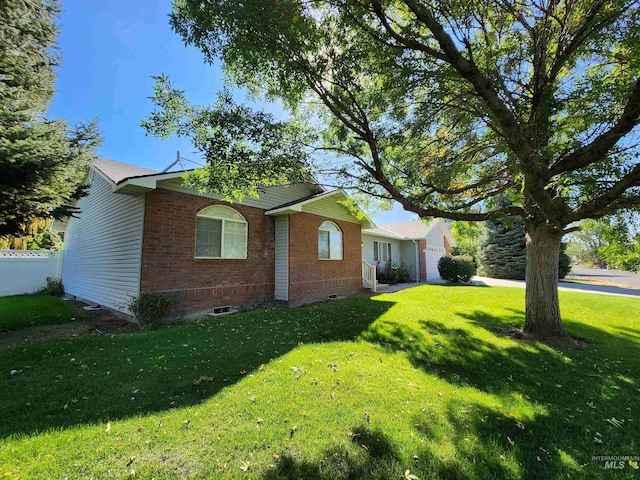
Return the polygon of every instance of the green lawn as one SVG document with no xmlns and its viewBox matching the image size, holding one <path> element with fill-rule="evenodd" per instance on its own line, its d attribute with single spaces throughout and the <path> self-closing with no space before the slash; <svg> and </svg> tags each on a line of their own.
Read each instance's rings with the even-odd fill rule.
<svg viewBox="0 0 640 480">
<path fill-rule="evenodd" d="M 18 295 L 14 296 L 0 297 L 0 332 L 4 332 L 36 325 L 67 323 L 71 318 L 77 315 L 65 302 L 58 298 L 42 295 Z"/>
<path fill-rule="evenodd" d="M 498 328 L 523 324 L 524 290 L 504 288 L 422 286 L 392 294 L 359 298 L 304 308 L 264 310 L 150 331 L 40 343 L 27 348 L 0 353 L 0 474 L 4 478 L 284 478 L 299 479 L 374 478 L 403 479 L 407 470 L 420 479 L 561 478 L 640 478 L 640 472 L 626 464 L 623 470 L 606 470 L 592 455 L 640 456 L 640 422 L 636 411 L 640 390 L 640 299 L 560 292 L 564 318 L 569 331 L 593 343 L 588 349 L 561 350 L 500 335 Z"/>
</svg>

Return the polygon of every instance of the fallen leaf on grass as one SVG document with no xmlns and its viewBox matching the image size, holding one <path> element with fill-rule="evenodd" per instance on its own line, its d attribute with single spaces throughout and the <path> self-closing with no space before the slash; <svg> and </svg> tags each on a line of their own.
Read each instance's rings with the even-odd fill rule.
<svg viewBox="0 0 640 480">
<path fill-rule="evenodd" d="M 407 469 L 404 473 L 405 480 L 421 480 L 415 475 L 411 474 L 410 470 Z"/>
<path fill-rule="evenodd" d="M 617 428 L 621 428 L 623 425 L 623 421 L 621 421 L 617 419 L 614 417 L 610 418 L 612 419 L 605 419 L 606 422 Z"/>
</svg>

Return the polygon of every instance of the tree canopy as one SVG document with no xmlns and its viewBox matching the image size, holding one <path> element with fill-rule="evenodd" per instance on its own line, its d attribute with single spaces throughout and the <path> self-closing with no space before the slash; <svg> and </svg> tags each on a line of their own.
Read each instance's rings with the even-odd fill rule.
<svg viewBox="0 0 640 480">
<path fill-rule="evenodd" d="M 10 2 L 0 2 L 0 235 L 22 235 L 32 219 L 53 217 L 59 218 L 73 214 L 73 201 L 84 194 L 80 184 L 86 166 L 93 156 L 95 147 L 100 139 L 95 121 L 70 127 L 65 121 L 48 119 L 45 113 L 54 94 L 55 68 L 61 58 L 55 42 L 57 33 L 56 18 L 59 12 L 58 2 L 50 0 L 19 0 Z"/>
<path fill-rule="evenodd" d="M 601 268 L 606 266 L 629 271 L 640 271 L 640 236 L 639 225 L 634 225 L 633 220 L 637 220 L 637 216 L 627 212 L 626 215 L 621 214 L 610 216 L 597 220 L 586 220 L 581 226 L 580 230 L 572 233 L 569 237 L 568 252 L 575 262 L 588 266 L 596 266 Z"/>
<path fill-rule="evenodd" d="M 334 174 L 339 184 L 379 197 L 395 200 L 422 217 L 436 216 L 458 220 L 483 221 L 506 215 L 524 217 L 527 240 L 527 317 L 525 327 L 529 332 L 564 335 L 557 298 L 557 268 L 561 237 L 571 223 L 587 218 L 596 218 L 640 203 L 640 174 L 638 125 L 640 121 L 640 15 L 637 1 L 492 0 L 472 3 L 466 0 L 428 1 L 406 0 L 248 0 L 244 2 L 175 0 L 170 25 L 187 42 L 200 48 L 208 62 L 221 61 L 230 84 L 247 88 L 252 94 L 279 99 L 300 119 L 305 117 L 320 133 L 311 153 L 334 153 L 335 161 L 322 172 Z M 179 102 L 160 102 L 159 108 L 188 120 Z M 506 207 L 493 199 L 508 194 L 511 204 Z M 228 183 L 238 178 L 230 167 L 222 167 L 229 171 Z M 167 124 L 148 125 L 149 131 L 162 130 Z M 202 145 L 206 153 L 217 142 Z M 168 81 L 161 88 L 175 91 Z"/>
</svg>

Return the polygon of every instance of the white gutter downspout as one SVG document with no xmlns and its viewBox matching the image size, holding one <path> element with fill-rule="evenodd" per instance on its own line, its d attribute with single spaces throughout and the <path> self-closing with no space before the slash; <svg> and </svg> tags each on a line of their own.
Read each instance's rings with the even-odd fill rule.
<svg viewBox="0 0 640 480">
<path fill-rule="evenodd" d="M 417 240 L 413 239 L 412 241 L 414 242 L 415 247 L 415 251 L 416 271 L 416 275 L 415 279 L 418 284 L 420 281 L 420 272 L 419 251 L 419 244 Z"/>
</svg>

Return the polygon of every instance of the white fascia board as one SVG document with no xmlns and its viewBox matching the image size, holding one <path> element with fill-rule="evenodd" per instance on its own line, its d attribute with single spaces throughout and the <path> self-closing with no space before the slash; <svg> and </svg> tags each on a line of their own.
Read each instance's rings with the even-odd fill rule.
<svg viewBox="0 0 640 480">
<path fill-rule="evenodd" d="M 373 227 L 376 228 L 386 230 L 386 232 L 372 232 L 367 230 L 363 230 L 362 233 L 364 235 L 374 236 L 376 237 L 393 239 L 398 240 L 413 240 L 409 238 L 402 236 L 384 228 L 385 227 Z"/>
<path fill-rule="evenodd" d="M 149 191 L 157 188 L 157 182 L 170 179 L 180 178 L 188 171 L 179 171 L 177 172 L 168 172 L 164 174 L 153 174 L 142 176 L 129 178 L 113 186 L 112 191 L 120 193 L 139 193 L 142 191 Z"/>
<path fill-rule="evenodd" d="M 297 204 L 286 207 L 279 208 L 272 210 L 266 211 L 264 215 L 271 216 L 279 216 L 302 212 L 302 205 Z"/>
</svg>

